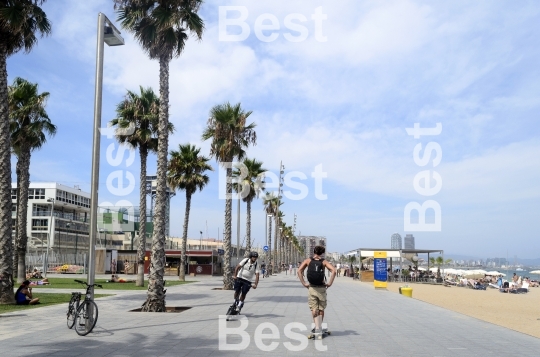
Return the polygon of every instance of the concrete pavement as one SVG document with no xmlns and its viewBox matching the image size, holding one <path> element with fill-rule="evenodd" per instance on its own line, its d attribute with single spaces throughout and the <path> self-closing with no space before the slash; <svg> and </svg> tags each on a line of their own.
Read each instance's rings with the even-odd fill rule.
<svg viewBox="0 0 540 357">
<path fill-rule="evenodd" d="M 223 342 L 220 349 L 220 314 L 224 314 L 232 301 L 232 291 L 212 290 L 223 285 L 220 277 L 195 277 L 200 282 L 167 288 L 167 306 L 186 306 L 192 308 L 181 313 L 142 313 L 128 311 L 140 307 L 146 296 L 144 291 L 116 291 L 117 295 L 96 300 L 99 308 L 99 318 L 94 332 L 83 338 L 66 327 L 65 304 L 20 312 L 14 312 L 0 315 L 0 353 L 2 357 L 21 356 L 257 356 L 273 354 L 281 356 L 310 356 L 314 354 L 338 356 L 504 356 L 540 356 L 540 339 L 526 335 L 416 300 L 386 291 L 375 291 L 371 284 L 363 283 L 344 277 L 339 277 L 328 291 L 329 302 L 325 319 L 333 335 L 317 342 L 303 338 L 307 332 L 300 331 L 297 327 L 310 327 L 311 320 L 307 304 L 307 289 L 301 286 L 296 277 L 282 274 L 261 280 L 258 290 L 250 290 L 243 313 L 247 320 L 244 336 L 230 334 L 226 340 L 230 348 L 235 348 L 234 344 L 250 341 L 248 347 L 239 351 L 223 349 L 227 347 Z M 226 323 L 221 319 L 222 329 L 238 327 L 246 321 L 233 321 Z M 256 335 L 272 333 L 273 328 L 277 338 L 257 339 Z M 272 352 L 263 351 L 273 342 L 279 343 Z"/>
</svg>

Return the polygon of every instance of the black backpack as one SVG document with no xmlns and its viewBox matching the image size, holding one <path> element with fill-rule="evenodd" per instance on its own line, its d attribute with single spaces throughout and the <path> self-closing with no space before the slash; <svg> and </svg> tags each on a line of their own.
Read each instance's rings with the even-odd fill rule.
<svg viewBox="0 0 540 357">
<path fill-rule="evenodd" d="M 325 286 L 325 269 L 323 263 L 324 259 L 316 260 L 312 258 L 308 266 L 307 273 L 307 279 L 310 285 L 317 286 Z"/>
<path fill-rule="evenodd" d="M 250 258 L 244 258 L 245 260 L 243 264 L 241 264 L 241 268 L 243 269 L 245 265 L 249 262 Z M 258 264 L 257 260 L 254 264 L 255 268 L 255 273 L 257 270 L 257 262 Z"/>
</svg>

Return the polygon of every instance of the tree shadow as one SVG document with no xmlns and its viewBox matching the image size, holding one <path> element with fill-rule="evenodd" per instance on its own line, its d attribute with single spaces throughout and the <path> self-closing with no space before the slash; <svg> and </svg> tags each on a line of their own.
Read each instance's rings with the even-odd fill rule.
<svg viewBox="0 0 540 357">
<path fill-rule="evenodd" d="M 154 355 L 173 354 L 179 356 L 185 356 L 191 353 L 195 353 L 198 355 L 210 355 L 215 354 L 218 350 L 217 339 L 213 338 L 203 338 L 196 336 L 179 336 L 170 332 L 166 332 L 159 338 L 159 342 L 147 335 L 140 333 L 133 333 L 129 335 L 113 341 L 104 341 L 103 338 L 115 335 L 110 331 L 105 332 L 93 332 L 84 337 L 84 343 L 79 339 L 68 340 L 64 341 L 60 344 L 56 341 L 48 341 L 41 343 L 33 343 L 32 348 L 39 348 L 39 352 L 26 351 L 25 356 L 43 357 L 54 355 L 63 355 L 67 356 L 76 351 L 76 355 L 95 356 L 103 356 L 111 354 L 116 355 Z M 27 347 L 27 342 L 21 341 L 21 348 Z M 147 327 L 159 326 L 163 325 L 153 325 Z M 139 326 L 139 328 L 148 326 Z"/>
<path fill-rule="evenodd" d="M 279 302 L 294 302 L 298 303 L 307 302 L 307 296 L 258 296 L 260 297 L 255 297 L 251 300 L 260 302 L 262 301 Z"/>
</svg>

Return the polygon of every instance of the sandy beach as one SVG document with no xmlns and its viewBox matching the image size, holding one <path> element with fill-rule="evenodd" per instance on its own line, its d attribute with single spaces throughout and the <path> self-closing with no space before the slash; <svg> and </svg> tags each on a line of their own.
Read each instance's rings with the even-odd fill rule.
<svg viewBox="0 0 540 357">
<path fill-rule="evenodd" d="M 540 288 L 531 288 L 527 294 L 504 294 L 495 289 L 477 290 L 461 287 L 445 287 L 440 285 L 418 284 L 409 284 L 413 289 L 413 298 L 485 321 L 540 338 Z M 399 294 L 399 287 L 405 283 L 388 283 L 388 290 Z"/>
</svg>

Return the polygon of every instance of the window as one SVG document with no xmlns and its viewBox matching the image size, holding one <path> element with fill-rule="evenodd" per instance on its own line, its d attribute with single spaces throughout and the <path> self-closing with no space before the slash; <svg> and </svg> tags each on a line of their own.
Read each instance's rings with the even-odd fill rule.
<svg viewBox="0 0 540 357">
<path fill-rule="evenodd" d="M 17 198 L 17 189 L 11 189 L 11 196 L 12 200 L 16 200 Z"/>
<path fill-rule="evenodd" d="M 45 189 L 35 189 L 34 192 L 34 198 L 37 199 L 45 199 Z"/>
<path fill-rule="evenodd" d="M 32 219 L 32 230 L 47 230 L 48 228 L 48 220 L 46 219 Z"/>
</svg>

